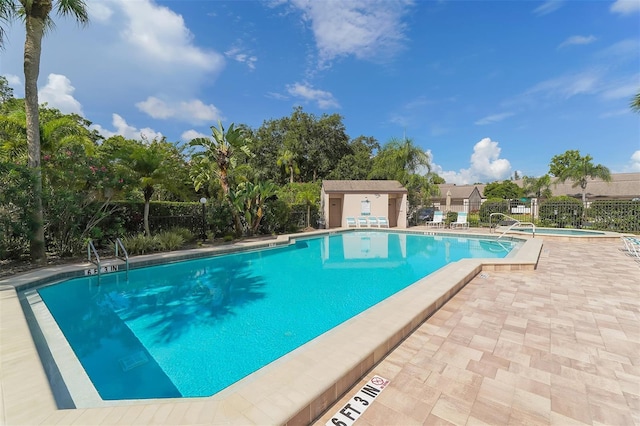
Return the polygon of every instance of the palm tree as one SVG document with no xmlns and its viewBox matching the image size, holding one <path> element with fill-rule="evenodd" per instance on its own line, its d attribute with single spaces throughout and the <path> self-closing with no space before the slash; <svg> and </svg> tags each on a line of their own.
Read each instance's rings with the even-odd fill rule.
<svg viewBox="0 0 640 426">
<path fill-rule="evenodd" d="M 577 150 L 570 150 L 561 155 L 553 156 L 550 166 L 550 173 L 557 178 L 555 182 L 566 182 L 566 180 L 570 180 L 574 182 L 573 187 L 580 186 L 582 190 L 582 201 L 584 206 L 586 206 L 586 190 L 589 179 L 599 178 L 606 182 L 611 181 L 611 174 L 608 168 L 600 164 L 594 165 L 592 162 L 593 158 L 587 154 L 583 158 Z"/>
<path fill-rule="evenodd" d="M 54 2 L 57 14 L 61 16 L 73 16 L 80 24 L 87 24 L 89 20 L 85 0 L 0 0 L 0 22 L 7 22 L 19 16 L 24 19 L 26 30 L 24 53 L 25 99 L 28 153 L 28 166 L 34 170 L 35 177 L 34 194 L 34 210 L 32 216 L 34 226 L 30 244 L 31 258 L 37 262 L 44 262 L 46 255 L 44 237 L 42 195 L 42 183 L 40 141 L 39 108 L 37 82 L 40 70 L 40 62 L 42 50 L 41 44 L 45 31 L 53 26 L 53 21 L 50 16 L 50 12 L 54 9 Z M 0 26 L 0 44 L 4 39 L 4 31 Z"/>
<path fill-rule="evenodd" d="M 130 169 L 133 173 L 135 179 L 142 190 L 145 202 L 143 215 L 145 234 L 150 237 L 149 217 L 150 201 L 155 191 L 155 186 L 162 183 L 167 177 L 165 168 L 163 167 L 168 154 L 159 141 L 154 140 L 149 146 L 142 144 L 136 146 L 131 153 L 128 160 Z"/>
<path fill-rule="evenodd" d="M 551 182 L 550 175 L 546 174 L 538 178 L 529 176 L 523 176 L 523 188 L 525 195 L 530 196 L 532 195 L 538 199 L 543 198 L 548 198 L 552 196 L 552 192 L 550 188 Z"/>
<path fill-rule="evenodd" d="M 392 179 L 397 180 L 404 184 L 408 182 L 410 175 L 417 174 L 425 174 L 431 171 L 431 166 L 428 155 L 420 148 L 414 145 L 411 139 L 406 137 L 401 140 L 394 138 L 384 145 L 375 157 L 371 177 L 375 179 Z M 420 173 L 422 167 L 425 169 L 425 173 Z"/>
<path fill-rule="evenodd" d="M 288 149 L 284 149 L 277 160 L 277 165 L 284 168 L 289 174 L 290 178 L 290 183 L 294 183 L 294 173 L 299 175 L 300 171 L 294 153 Z"/>
<path fill-rule="evenodd" d="M 251 154 L 247 141 L 241 128 L 234 128 L 233 122 L 226 131 L 220 121 L 218 121 L 218 128 L 211 126 L 212 134 L 213 138 L 195 138 L 190 143 L 191 146 L 197 146 L 203 148 L 203 151 L 194 154 L 193 160 L 199 164 L 198 169 L 205 173 L 212 171 L 218 179 L 223 191 L 223 195 L 231 208 L 237 235 L 241 235 L 243 229 L 239 211 L 235 207 L 230 197 L 230 189 L 229 174 L 237 165 L 237 156 L 240 151 L 249 157 Z M 204 180 L 199 177 L 195 176 L 193 181 L 198 191 Z"/>
<path fill-rule="evenodd" d="M 630 105 L 633 111 L 640 113 L 640 92 L 638 92 L 634 97 L 632 100 Z"/>
</svg>

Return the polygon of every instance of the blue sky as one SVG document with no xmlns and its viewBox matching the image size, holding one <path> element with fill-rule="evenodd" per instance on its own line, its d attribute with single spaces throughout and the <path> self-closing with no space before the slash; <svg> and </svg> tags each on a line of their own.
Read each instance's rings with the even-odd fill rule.
<svg viewBox="0 0 640 426">
<path fill-rule="evenodd" d="M 616 172 L 640 172 L 640 115 L 629 110 L 630 99 L 640 90 L 640 0 L 592 1 L 451 1 L 334 0 L 220 1 L 87 0 L 92 24 L 82 29 L 71 20 L 56 17 L 56 27 L 44 40 L 40 79 L 40 100 L 63 111 L 81 113 L 105 136 L 120 134 L 132 138 L 163 136 L 177 143 L 210 133 L 209 127 L 220 119 L 225 123 L 243 123 L 257 129 L 264 121 L 289 116 L 296 105 L 315 115 L 340 113 L 349 137 L 372 136 L 382 143 L 405 135 L 430 154 L 434 169 L 450 183 L 488 182 L 509 178 L 515 172 L 536 177 L 547 172 L 551 157 L 575 148 Z M 0 54 L 0 74 L 7 77 L 17 97 L 24 96 L 22 65 L 24 31 L 19 21 L 8 27 L 5 48 Z"/>
</svg>

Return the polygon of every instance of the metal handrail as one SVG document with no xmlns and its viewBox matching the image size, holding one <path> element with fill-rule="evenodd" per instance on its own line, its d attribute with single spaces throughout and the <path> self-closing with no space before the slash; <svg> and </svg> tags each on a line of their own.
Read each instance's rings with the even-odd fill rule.
<svg viewBox="0 0 640 426">
<path fill-rule="evenodd" d="M 126 278 L 128 281 L 129 265 L 129 257 L 127 251 L 122 242 L 120 238 L 117 238 L 115 242 L 115 257 L 125 261 L 126 269 Z M 119 255 L 119 248 L 121 248 L 121 249 L 124 254 L 124 256 Z"/>
<path fill-rule="evenodd" d="M 95 264 L 97 266 L 98 276 L 98 281 L 100 280 L 101 268 L 101 263 L 100 258 L 96 249 L 92 241 L 93 240 L 89 240 L 87 248 L 88 261 L 91 263 Z M 92 260 L 91 254 L 93 253 L 96 259 L 96 261 Z"/>
<path fill-rule="evenodd" d="M 535 238 L 535 224 L 531 222 L 522 222 L 514 218 L 503 213 L 496 212 L 490 214 L 490 220 L 489 224 L 490 228 L 490 232 L 493 232 L 492 219 L 494 215 L 499 215 L 508 219 L 513 222 L 506 230 L 502 232 L 498 239 L 502 238 L 504 235 L 517 226 L 519 227 L 525 225 L 530 225 L 532 228 L 532 237 Z"/>
</svg>

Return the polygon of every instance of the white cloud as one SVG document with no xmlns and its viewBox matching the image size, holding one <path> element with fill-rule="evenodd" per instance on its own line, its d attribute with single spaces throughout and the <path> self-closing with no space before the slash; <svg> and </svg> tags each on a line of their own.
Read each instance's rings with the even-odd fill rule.
<svg viewBox="0 0 640 426">
<path fill-rule="evenodd" d="M 309 22 L 313 31 L 319 55 L 319 60 L 321 67 L 335 58 L 352 55 L 360 59 L 378 61 L 383 60 L 395 54 L 402 49 L 407 27 L 401 20 L 413 3 L 409 1 L 368 0 L 332 0 L 324 1 L 302 0 L 292 0 L 293 5 L 303 11 L 305 21 Z"/>
<path fill-rule="evenodd" d="M 206 105 L 200 100 L 194 99 L 187 101 L 166 102 L 156 97 L 150 96 L 144 101 L 136 103 L 136 107 L 153 118 L 158 119 L 167 119 L 172 118 L 193 124 L 201 124 L 207 122 L 221 120 L 223 119 L 220 111 L 212 104 Z"/>
<path fill-rule="evenodd" d="M 475 144 L 473 153 L 470 159 L 470 167 L 466 169 L 461 169 L 458 171 L 446 171 L 440 166 L 434 163 L 432 164 L 434 172 L 445 179 L 446 183 L 463 184 L 472 184 L 478 182 L 490 182 L 508 179 L 511 174 L 511 166 L 508 160 L 499 158 L 501 150 L 498 146 L 498 142 L 493 141 L 489 138 L 485 138 Z"/>
<path fill-rule="evenodd" d="M 112 116 L 112 124 L 116 131 L 111 131 L 97 124 L 91 125 L 91 128 L 97 130 L 100 134 L 106 138 L 116 135 L 120 135 L 128 139 L 140 140 L 144 138 L 150 141 L 157 138 L 159 139 L 163 137 L 162 133 L 156 131 L 150 128 L 137 129 L 136 127 L 129 125 L 123 117 L 114 113 Z"/>
<path fill-rule="evenodd" d="M 295 84 L 287 86 L 287 92 L 291 95 L 305 100 L 306 101 L 312 101 L 317 103 L 318 107 L 322 109 L 337 108 L 341 106 L 330 92 L 314 89 L 311 85 L 296 83 Z"/>
<path fill-rule="evenodd" d="M 617 0 L 610 6 L 610 11 L 614 13 L 618 13 L 624 15 L 630 14 L 635 12 L 640 11 L 640 0 Z"/>
<path fill-rule="evenodd" d="M 589 36 L 572 36 L 568 38 L 564 41 L 558 46 L 558 49 L 560 49 L 567 46 L 576 45 L 582 45 L 589 44 L 593 42 L 597 39 L 595 36 L 591 35 Z"/>
<path fill-rule="evenodd" d="M 62 112 L 66 114 L 74 113 L 82 116 L 82 105 L 72 96 L 75 89 L 71 84 L 71 82 L 66 76 L 57 74 L 49 74 L 46 85 L 38 92 L 39 103 L 46 103 L 51 107 L 59 109 Z"/>
<path fill-rule="evenodd" d="M 181 134 L 181 140 L 188 142 L 196 138 L 209 138 L 210 136 L 192 129 L 186 131 Z"/>
<path fill-rule="evenodd" d="M 122 9 L 127 19 L 127 26 L 120 32 L 123 40 L 135 47 L 148 59 L 163 63 L 179 64 L 184 67 L 194 67 L 209 71 L 219 71 L 224 65 L 224 58 L 217 52 L 210 50 L 203 50 L 193 44 L 194 36 L 186 26 L 181 15 L 174 12 L 167 7 L 158 5 L 148 0 L 131 1 L 127 0 L 117 0 L 116 2 Z"/>
<path fill-rule="evenodd" d="M 254 70 L 255 68 L 255 64 L 257 61 L 257 57 L 244 52 L 242 52 L 240 48 L 233 48 L 225 52 L 226 56 L 236 61 L 241 63 L 245 63 L 249 69 Z"/>
<path fill-rule="evenodd" d="M 99 22 L 103 23 L 108 22 L 113 14 L 113 10 L 103 1 L 99 0 L 88 0 L 86 3 L 89 16 L 91 22 Z"/>
<path fill-rule="evenodd" d="M 602 92 L 602 97 L 605 99 L 631 99 L 637 92 L 639 86 L 640 88 L 640 75 L 639 75 L 625 81 L 615 81 L 610 83 Z"/>
<path fill-rule="evenodd" d="M 546 15 L 555 11 L 559 9 L 563 5 L 564 1 L 560 0 L 548 0 L 534 10 L 533 13 L 538 16 Z"/>
<path fill-rule="evenodd" d="M 555 97 L 560 96 L 565 99 L 582 94 L 592 94 L 597 91 L 597 87 L 602 78 L 600 71 L 586 71 L 576 74 L 562 76 L 554 79 L 550 79 L 537 84 L 526 92 L 525 95 L 540 94 L 549 97 Z"/>
<path fill-rule="evenodd" d="M 629 171 L 634 172 L 640 172 L 640 150 L 637 150 L 632 154 L 630 158 L 631 160 L 629 168 Z"/>
<path fill-rule="evenodd" d="M 4 74 L 4 76 L 7 80 L 8 85 L 13 89 L 14 89 L 14 97 L 21 97 L 24 95 L 22 94 L 18 95 L 18 92 L 24 92 L 24 88 L 23 86 L 21 77 L 18 76 L 13 74 Z"/>
<path fill-rule="evenodd" d="M 496 114 L 488 116 L 487 116 L 476 121 L 474 124 L 479 125 L 484 125 L 496 123 L 501 121 L 514 115 L 514 113 L 508 112 L 504 113 Z"/>
</svg>

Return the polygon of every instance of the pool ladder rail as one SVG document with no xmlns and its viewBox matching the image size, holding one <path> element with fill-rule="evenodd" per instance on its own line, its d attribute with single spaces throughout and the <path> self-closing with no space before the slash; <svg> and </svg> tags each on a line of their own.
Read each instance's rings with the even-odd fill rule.
<svg viewBox="0 0 640 426">
<path fill-rule="evenodd" d="M 97 267 L 98 282 L 100 281 L 101 273 L 101 262 L 100 257 L 94 245 L 92 240 L 89 239 L 87 249 L 88 261 L 96 265 Z M 122 242 L 120 238 L 117 238 L 115 242 L 115 258 L 125 261 L 126 273 L 126 278 L 128 281 L 129 265 L 129 257 L 127 251 Z M 95 258 L 95 261 L 92 257 L 92 253 Z"/>
<path fill-rule="evenodd" d="M 504 235 L 516 227 L 526 226 L 530 226 L 532 229 L 532 237 L 535 238 L 535 224 L 531 222 L 523 222 L 516 219 L 503 213 L 495 213 L 490 213 L 490 232 L 494 232 L 494 227 L 492 223 L 493 216 L 500 216 L 507 219 L 509 223 L 508 228 L 502 232 L 498 239 L 502 238 Z M 496 227 L 501 223 L 496 222 Z"/>
</svg>

